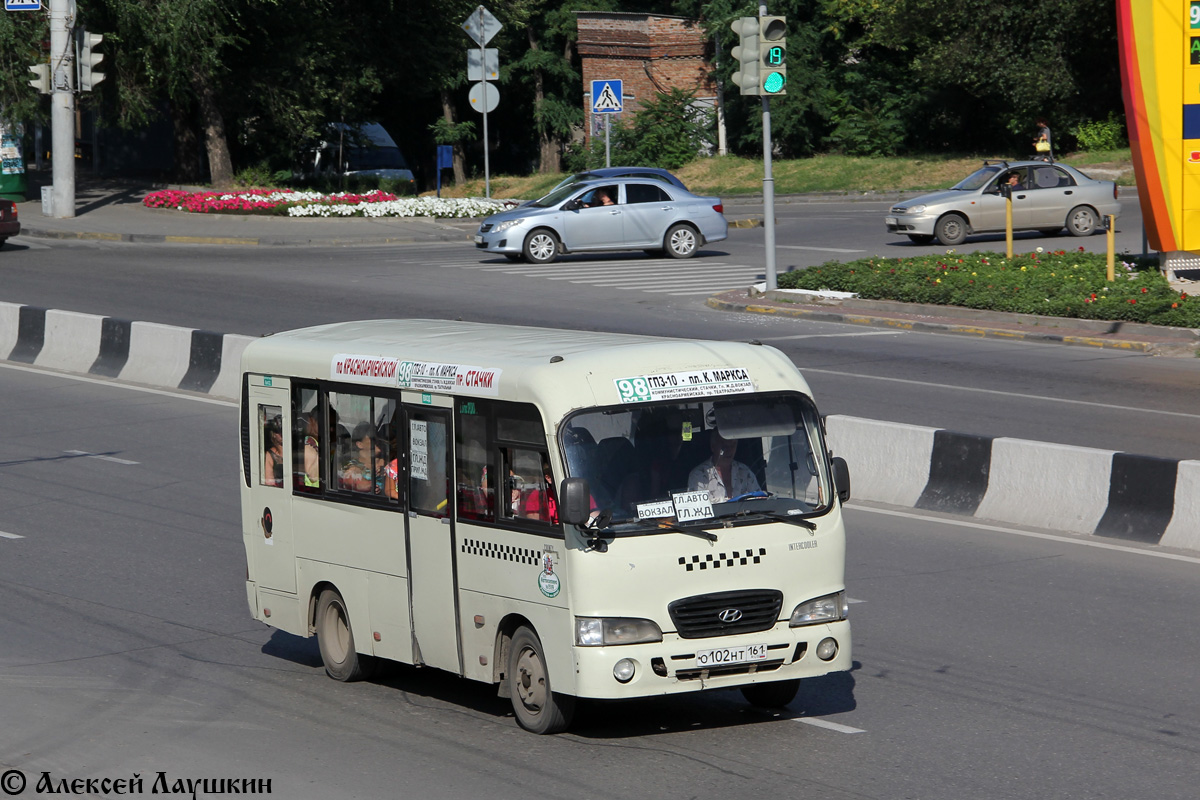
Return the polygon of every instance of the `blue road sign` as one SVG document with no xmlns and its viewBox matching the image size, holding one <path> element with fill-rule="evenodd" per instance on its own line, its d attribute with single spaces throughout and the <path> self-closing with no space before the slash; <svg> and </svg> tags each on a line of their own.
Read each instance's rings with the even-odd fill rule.
<svg viewBox="0 0 1200 800">
<path fill-rule="evenodd" d="M 5 11 L 37 11 L 42 9 L 41 0 L 5 0 Z"/>
<path fill-rule="evenodd" d="M 620 113 L 623 109 L 623 82 L 619 80 L 592 80 L 591 85 L 591 91 L 592 113 Z"/>
</svg>

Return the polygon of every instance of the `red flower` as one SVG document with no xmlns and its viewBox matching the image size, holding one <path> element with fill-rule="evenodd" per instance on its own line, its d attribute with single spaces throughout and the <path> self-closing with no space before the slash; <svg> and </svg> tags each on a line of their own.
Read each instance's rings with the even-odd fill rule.
<svg viewBox="0 0 1200 800">
<path fill-rule="evenodd" d="M 1141 290 L 1142 293 L 1144 293 L 1148 292 L 1148 288 L 1146 287 L 1142 287 Z"/>
<path fill-rule="evenodd" d="M 1132 298 L 1127 301 L 1131 304 L 1136 304 L 1137 300 Z"/>
</svg>

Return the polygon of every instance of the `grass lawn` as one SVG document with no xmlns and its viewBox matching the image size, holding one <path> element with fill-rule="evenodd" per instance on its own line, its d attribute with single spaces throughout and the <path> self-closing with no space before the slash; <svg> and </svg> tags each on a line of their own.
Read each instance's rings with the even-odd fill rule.
<svg viewBox="0 0 1200 800">
<path fill-rule="evenodd" d="M 905 158 L 868 158 L 821 154 L 809 159 L 774 160 L 772 165 L 776 194 L 825 192 L 846 193 L 927 191 L 949 187 L 979 167 L 984 158 L 1001 158 L 1005 156 L 928 156 Z M 761 161 L 734 156 L 699 158 L 675 172 L 694 193 L 726 197 L 762 193 L 763 166 Z M 1123 150 L 1070 154 L 1060 160 L 1097 178 L 1114 179 L 1123 186 L 1134 183 L 1130 150 Z M 491 197 L 534 199 L 545 193 L 566 175 L 490 176 Z M 485 190 L 483 176 L 477 176 L 462 186 L 442 186 L 442 197 L 482 196 Z"/>
</svg>

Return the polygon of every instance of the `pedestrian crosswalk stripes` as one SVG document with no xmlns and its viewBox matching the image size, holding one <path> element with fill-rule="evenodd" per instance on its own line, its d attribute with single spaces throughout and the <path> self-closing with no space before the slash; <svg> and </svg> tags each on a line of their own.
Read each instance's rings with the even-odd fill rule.
<svg viewBox="0 0 1200 800">
<path fill-rule="evenodd" d="M 761 278 L 763 267 L 700 259 L 677 260 L 640 258 L 615 260 L 558 261 L 548 265 L 534 265 L 523 262 L 487 260 L 442 262 L 436 265 L 440 268 L 499 273 L 522 277 L 624 290 L 673 295 L 690 295 L 709 294 L 750 285 Z"/>
</svg>

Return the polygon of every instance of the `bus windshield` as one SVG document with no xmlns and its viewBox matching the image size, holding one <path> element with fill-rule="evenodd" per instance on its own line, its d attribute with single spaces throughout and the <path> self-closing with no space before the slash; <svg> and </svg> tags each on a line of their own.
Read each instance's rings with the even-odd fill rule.
<svg viewBox="0 0 1200 800">
<path fill-rule="evenodd" d="M 819 418 L 811 400 L 800 394 L 777 394 L 707 401 L 649 403 L 576 413 L 564 422 L 560 436 L 569 476 L 586 478 L 594 508 L 611 512 L 610 528 L 617 532 L 638 533 L 684 524 L 706 525 L 741 518 L 757 521 L 780 519 L 792 521 L 828 508 L 832 492 L 821 443 Z M 696 499 L 699 492 L 706 492 L 710 509 Z M 679 503 L 688 503 L 689 511 L 681 510 Z"/>
</svg>

